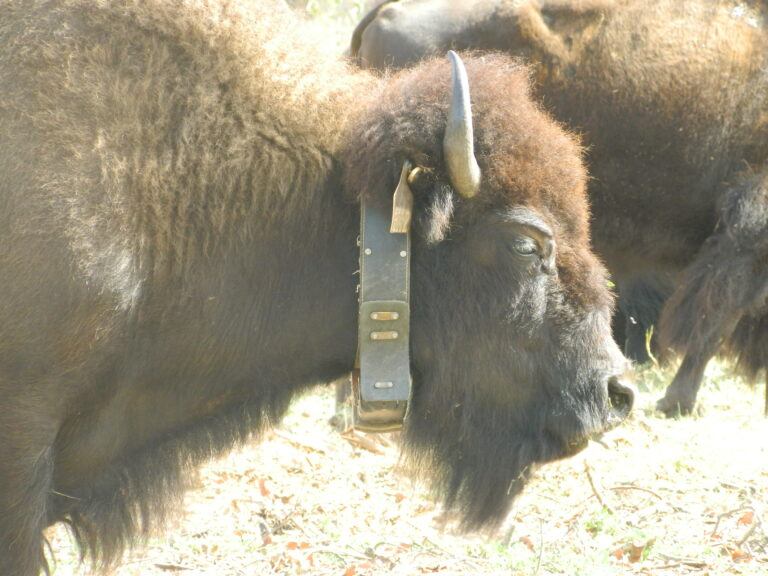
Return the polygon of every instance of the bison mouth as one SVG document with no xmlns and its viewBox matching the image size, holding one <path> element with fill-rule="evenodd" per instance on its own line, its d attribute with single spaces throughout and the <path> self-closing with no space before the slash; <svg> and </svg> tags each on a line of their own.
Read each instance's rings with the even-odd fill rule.
<svg viewBox="0 0 768 576">
<path fill-rule="evenodd" d="M 549 435 L 553 445 L 561 444 L 561 449 L 557 451 L 551 461 L 564 459 L 575 455 L 582 451 L 588 446 L 590 441 L 600 442 L 603 434 L 617 427 L 629 416 L 633 408 L 636 395 L 636 390 L 632 385 L 616 377 L 612 377 L 608 380 L 607 389 L 607 404 L 603 421 L 593 425 L 582 425 L 578 434 L 557 434 L 550 431 Z"/>
</svg>

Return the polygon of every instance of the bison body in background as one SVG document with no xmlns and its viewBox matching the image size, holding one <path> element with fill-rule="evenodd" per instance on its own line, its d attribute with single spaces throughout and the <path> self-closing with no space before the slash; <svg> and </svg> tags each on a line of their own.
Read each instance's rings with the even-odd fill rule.
<svg viewBox="0 0 768 576">
<path fill-rule="evenodd" d="M 536 96 L 557 118 L 584 136 L 591 175 L 590 192 L 594 244 L 621 288 L 648 301 L 634 303 L 620 295 L 626 309 L 645 309 L 653 323 L 653 306 L 665 298 L 664 291 L 649 290 L 659 277 L 670 276 L 674 288 L 663 310 L 658 334 L 661 346 L 683 354 L 682 364 L 658 407 L 668 415 L 692 411 L 707 361 L 718 352 L 731 356 L 751 379 L 768 365 L 768 57 L 768 5 L 760 1 L 734 3 L 726 0 L 494 0 L 404 0 L 382 3 L 355 31 L 352 54 L 365 66 L 398 68 L 451 47 L 501 50 L 532 61 Z"/>
<path fill-rule="evenodd" d="M 578 145 L 529 100 L 527 72 L 505 57 L 467 60 L 474 116 L 466 107 L 460 62 L 455 61 L 458 89 L 444 58 L 384 81 L 358 71 L 316 49 L 311 30 L 274 2 L 11 0 L 0 11 L 0 365 L 0 575 L 35 576 L 45 568 L 43 529 L 59 520 L 69 524 L 84 553 L 102 567 L 119 560 L 122 550 L 151 532 L 181 494 L 191 468 L 280 418 L 297 392 L 352 370 L 356 351 L 359 200 L 389 206 L 405 160 L 422 169 L 413 181 L 411 361 L 414 389 L 404 434 L 405 450 L 469 529 L 500 521 L 534 465 L 571 455 L 628 413 L 633 395 L 616 378 L 625 363 L 610 336 L 611 297 L 603 268 L 590 250 L 584 171 Z M 463 178 L 471 162 L 476 162 L 473 180 Z"/>
</svg>

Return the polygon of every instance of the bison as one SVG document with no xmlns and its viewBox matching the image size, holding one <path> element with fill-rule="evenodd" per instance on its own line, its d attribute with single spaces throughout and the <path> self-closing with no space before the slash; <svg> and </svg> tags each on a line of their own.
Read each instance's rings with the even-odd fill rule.
<svg viewBox="0 0 768 576">
<path fill-rule="evenodd" d="M 404 450 L 467 529 L 491 526 L 503 517 L 535 465 L 573 455 L 592 438 L 627 417 L 634 394 L 619 378 L 626 363 L 610 336 L 612 300 L 604 268 L 590 250 L 584 171 L 579 143 L 531 102 L 526 70 L 505 56 L 430 61 L 412 71 L 383 79 L 350 67 L 314 43 L 313 29 L 275 2 L 170 0 L 8 0 L 0 11 L 0 367 L 0 575 L 35 576 L 47 569 L 42 530 L 58 521 L 68 523 L 85 557 L 104 569 L 159 525 L 177 502 L 195 466 L 281 418 L 293 397 L 316 383 L 331 381 L 354 368 L 357 345 L 360 205 L 392 209 L 393 191 L 408 182 L 412 190 L 410 360 L 413 388 L 404 425 Z"/>
<path fill-rule="evenodd" d="M 645 300 L 638 305 L 628 301 L 626 310 L 643 309 L 652 323 L 656 306 L 667 298 L 665 283 L 672 289 L 661 313 L 660 346 L 683 354 L 682 364 L 657 408 L 669 415 L 692 412 L 707 361 L 718 352 L 733 358 L 753 381 L 768 365 L 768 103 L 768 7 L 764 1 L 733 2 L 729 0 L 468 0 L 453 2 L 437 0 L 404 0 L 381 3 L 357 28 L 352 41 L 352 53 L 364 66 L 398 68 L 448 48 L 497 49 L 532 60 L 536 95 L 555 117 L 583 135 L 588 148 L 594 244 L 619 286 Z M 657 291 L 655 277 L 663 280 Z M 645 277 L 640 287 L 632 283 Z"/>
</svg>

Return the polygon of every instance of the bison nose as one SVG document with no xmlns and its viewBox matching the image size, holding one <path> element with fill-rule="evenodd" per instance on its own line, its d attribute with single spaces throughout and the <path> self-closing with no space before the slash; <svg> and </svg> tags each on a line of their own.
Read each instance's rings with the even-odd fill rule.
<svg viewBox="0 0 768 576">
<path fill-rule="evenodd" d="M 627 418 L 633 408 L 635 396 L 635 390 L 631 385 L 621 380 L 618 376 L 613 376 L 608 381 L 608 397 L 610 413 L 609 423 L 615 426 Z"/>
</svg>

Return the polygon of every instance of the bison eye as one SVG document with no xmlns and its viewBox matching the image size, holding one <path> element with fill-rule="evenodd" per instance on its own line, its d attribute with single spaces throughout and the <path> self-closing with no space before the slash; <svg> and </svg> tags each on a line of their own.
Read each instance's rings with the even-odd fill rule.
<svg viewBox="0 0 768 576">
<path fill-rule="evenodd" d="M 512 248 L 519 254 L 523 256 L 531 256 L 538 253 L 538 246 L 535 240 L 529 237 L 517 237 L 512 243 Z"/>
</svg>

